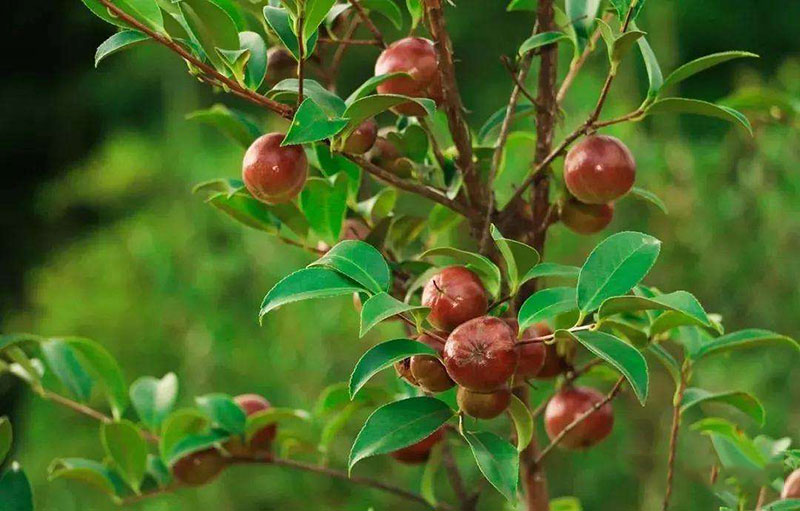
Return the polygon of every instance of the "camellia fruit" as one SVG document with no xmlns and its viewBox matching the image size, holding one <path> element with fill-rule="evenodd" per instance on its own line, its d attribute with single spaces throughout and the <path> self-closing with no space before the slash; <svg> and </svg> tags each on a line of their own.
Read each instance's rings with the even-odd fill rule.
<svg viewBox="0 0 800 511">
<path fill-rule="evenodd" d="M 308 160 L 301 145 L 292 145 L 280 147 L 285 135 L 278 133 L 271 133 L 260 137 L 254 141 L 248 149 L 244 157 L 242 175 L 245 185 L 250 193 L 257 199 L 269 204 L 273 204 L 289 202 L 299 194 L 305 184 L 308 173 Z"/>
<path fill-rule="evenodd" d="M 445 345 L 443 356 L 445 366 L 450 377 L 461 386 L 474 392 L 492 392 L 504 386 L 513 375 L 516 369 L 518 357 L 514 333 L 511 327 L 502 319 L 489 316 L 484 316 L 469 321 L 456 328 L 449 336 Z"/>
<path fill-rule="evenodd" d="M 409 369 L 418 386 L 427 391 L 433 393 L 443 392 L 453 387 L 455 384 L 449 376 L 442 362 L 435 357 L 427 355 L 415 355 L 410 358 Z M 444 346 L 444 342 L 429 334 L 423 334 L 417 340 L 429 346 L 437 351 L 441 357 Z M 442 332 L 435 332 L 440 337 L 445 340 L 448 333 Z"/>
<path fill-rule="evenodd" d="M 781 500 L 794 499 L 800 499 L 800 469 L 797 469 L 790 474 L 785 480 L 781 495 Z"/>
<path fill-rule="evenodd" d="M 559 346 L 555 343 L 545 344 L 546 355 L 543 366 L 534 378 L 541 380 L 551 379 L 568 371 L 571 367 L 570 361 L 561 353 L 559 353 Z M 574 353 L 575 349 L 574 345 L 570 344 L 568 349 L 570 353 Z"/>
<path fill-rule="evenodd" d="M 444 269 L 429 280 L 424 287 L 422 297 L 422 305 L 432 309 L 427 319 L 435 327 L 442 330 L 449 331 L 470 320 L 485 314 L 488 308 L 488 299 L 486 291 L 481 281 L 476 274 L 464 267 L 456 266 Z"/>
<path fill-rule="evenodd" d="M 546 358 L 547 350 L 544 341 L 518 346 L 519 359 L 514 377 L 514 385 L 522 385 L 528 380 L 538 375 L 544 366 Z M 553 333 L 546 323 L 541 322 L 528 327 L 517 342 L 522 342 L 547 336 Z M 519 337 L 519 325 L 517 320 L 513 318 L 507 318 L 506 321 L 512 329 L 517 337 Z"/>
<path fill-rule="evenodd" d="M 593 135 L 585 138 L 571 149 L 565 158 L 564 171 L 565 184 L 572 195 L 584 204 L 606 204 L 621 197 L 630 191 L 635 181 L 636 167 L 635 161 L 630 151 L 620 140 L 614 137 L 601 135 Z"/>
<path fill-rule="evenodd" d="M 545 410 L 545 430 L 552 441 L 573 422 L 606 398 L 597 390 L 586 387 L 565 387 L 552 397 Z M 568 449 L 586 449 L 599 443 L 611 433 L 614 422 L 613 409 L 610 403 L 606 403 L 586 418 L 564 436 L 559 445 Z"/>
<path fill-rule="evenodd" d="M 444 438 L 444 431 L 440 428 L 423 440 L 417 443 L 390 453 L 393 458 L 401 462 L 409 464 L 417 464 L 425 462 L 429 458 L 431 449 Z"/>
<path fill-rule="evenodd" d="M 269 455 L 272 445 L 277 433 L 277 427 L 275 423 L 264 426 L 253 434 L 250 440 L 246 445 L 240 437 L 232 437 L 229 441 L 224 444 L 224 448 L 234 456 L 239 457 L 259 456 L 260 457 Z M 235 397 L 234 400 L 239 407 L 244 411 L 247 417 L 271 408 L 270 402 L 258 394 L 244 394 Z"/>
<path fill-rule="evenodd" d="M 217 477 L 228 464 L 227 460 L 222 456 L 220 452 L 213 448 L 209 448 L 188 455 L 178 460 L 172 467 L 172 472 L 175 479 L 184 484 L 190 486 L 200 486 L 208 483 Z"/>
<path fill-rule="evenodd" d="M 399 72 L 406 73 L 411 76 L 399 76 L 388 80 L 378 85 L 377 90 L 378 94 L 389 94 L 400 95 L 417 98 L 428 98 L 441 101 L 441 86 L 437 64 L 437 56 L 433 42 L 425 38 L 409 37 L 396 41 L 384 50 L 376 61 L 375 70 L 375 76 Z M 417 103 L 410 102 L 393 107 L 397 113 L 409 116 L 426 116 L 425 110 Z"/>
<path fill-rule="evenodd" d="M 376 142 L 378 130 L 378 126 L 374 119 L 370 118 L 359 125 L 346 139 L 343 148 L 343 152 L 351 154 L 363 154 L 370 150 Z"/>
<path fill-rule="evenodd" d="M 593 234 L 601 231 L 607 227 L 613 219 L 614 211 L 614 206 L 612 203 L 604 204 L 585 204 L 575 199 L 571 199 L 563 205 L 560 217 L 565 226 L 574 232 L 586 235 Z"/>
<path fill-rule="evenodd" d="M 457 392 L 457 402 L 461 411 L 470 416 L 480 419 L 492 419 L 502 414 L 509 406 L 511 399 L 511 391 L 506 388 L 487 393 L 474 392 L 460 386 Z"/>
</svg>

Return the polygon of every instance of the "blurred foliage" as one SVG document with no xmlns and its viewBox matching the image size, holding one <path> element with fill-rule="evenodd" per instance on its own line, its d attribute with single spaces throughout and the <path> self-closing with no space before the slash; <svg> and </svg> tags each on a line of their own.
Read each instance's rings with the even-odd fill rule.
<svg viewBox="0 0 800 511">
<path fill-rule="evenodd" d="M 79 163 L 59 169 L 58 176 L 40 184 L 31 207 L 42 230 L 22 230 L 44 249 L 24 273 L 24 292 L 2 315 L 2 330 L 89 336 L 103 343 L 121 362 L 129 380 L 143 374 L 160 376 L 173 369 L 180 378 L 184 404 L 194 395 L 215 391 L 262 393 L 278 406 L 309 408 L 325 385 L 346 379 L 357 357 L 393 326 L 358 340 L 356 316 L 349 298 L 294 305 L 267 317 L 261 328 L 256 319 L 259 300 L 278 278 L 310 261 L 308 254 L 229 221 L 189 193 L 192 185 L 205 179 L 239 175 L 241 150 L 205 127 L 182 120 L 185 114 L 216 99 L 185 75 L 181 64 L 156 48 L 144 48 L 107 62 L 99 73 L 91 69 L 91 53 L 85 54 L 77 76 L 58 85 L 68 91 L 59 103 L 65 108 L 86 89 L 102 106 L 102 138 Z M 625 140 L 638 159 L 640 185 L 658 193 L 671 209 L 669 217 L 632 198 L 621 202 L 611 230 L 641 230 L 664 240 L 663 254 L 649 281 L 663 290 L 690 289 L 710 311 L 722 314 L 731 330 L 755 325 L 798 336 L 800 301 L 800 133 L 791 112 L 760 108 L 750 116 L 756 125 L 756 139 L 748 139 L 724 124 L 695 118 L 658 117 L 608 130 Z M 738 91 L 766 88 L 800 99 L 800 50 L 792 20 L 800 19 L 799 5 L 768 8 L 755 0 L 736 2 L 735 8 L 723 0 L 666 2 L 650 0 L 639 24 L 648 34 L 665 71 L 691 58 L 736 46 L 762 54 L 762 60 L 721 66 L 682 85 L 692 96 L 715 101 Z M 612 509 L 621 511 L 657 508 L 663 489 L 671 386 L 666 375 L 656 371 L 651 400 L 646 409 L 627 398 L 617 401 L 616 432 L 602 446 L 587 453 L 551 456 L 548 475 L 553 496 L 577 495 L 587 510 Z M 270 467 L 237 467 L 208 487 L 138 504 L 135 509 L 158 511 L 211 507 L 221 509 L 407 509 L 403 502 L 340 482 Z M 504 14 L 502 2 L 463 0 L 449 13 L 465 98 L 476 126 L 505 102 L 511 84 L 497 57 L 509 53 L 531 32 L 528 16 Z M 27 466 L 41 511 L 114 508 L 104 497 L 65 482 L 46 483 L 44 470 L 53 456 L 100 455 L 96 425 L 29 396 L 15 415 L 18 458 Z M 768 408 L 766 434 L 777 437 L 796 432 L 800 421 L 800 363 L 778 351 L 745 352 L 703 366 L 698 384 L 711 390 L 731 387 L 754 392 Z M 680 446 L 675 509 L 708 509 L 717 503 L 706 484 L 713 458 L 707 440 L 687 433 Z M 593 105 L 606 59 L 599 52 L 591 58 L 567 100 L 565 131 Z M 607 117 L 635 109 L 645 90 L 642 65 L 627 63 L 612 91 Z M 558 225 L 552 229 L 546 259 L 579 264 L 597 239 L 579 238 Z M 371 74 L 374 48 L 354 48 L 345 60 L 339 85 L 347 92 Z M 359 469 L 417 486 L 422 470 L 393 464 L 384 457 L 365 462 Z M 338 442 L 330 459 L 341 463 L 364 416 L 357 416 Z M 87 29 L 91 15 L 74 1 L 67 22 Z M 501 509 L 500 497 L 487 491 L 484 509 Z"/>
</svg>

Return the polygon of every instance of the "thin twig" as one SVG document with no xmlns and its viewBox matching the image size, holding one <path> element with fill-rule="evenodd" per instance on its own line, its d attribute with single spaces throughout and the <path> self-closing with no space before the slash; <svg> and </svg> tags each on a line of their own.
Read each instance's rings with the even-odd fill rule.
<svg viewBox="0 0 800 511">
<path fill-rule="evenodd" d="M 528 92 L 521 80 L 517 75 L 517 71 L 514 70 L 510 61 L 507 56 L 502 56 L 501 61 L 508 72 L 512 80 L 515 84 L 515 88 L 527 98 L 534 107 L 537 107 L 537 101 L 529 91 Z"/>
<path fill-rule="evenodd" d="M 766 498 L 766 490 L 767 490 L 766 486 L 762 486 L 759 491 L 755 511 L 762 511 Z"/>
<path fill-rule="evenodd" d="M 530 344 L 537 344 L 551 340 L 555 338 L 555 334 L 549 334 L 547 335 L 518 341 L 515 346 L 519 347 Z M 579 326 L 568 329 L 569 332 L 575 332 L 593 329 L 597 325 L 593 323 L 587 325 Z"/>
<path fill-rule="evenodd" d="M 575 79 L 588 57 L 595 48 L 601 34 L 599 25 L 591 36 L 589 42 L 580 56 L 571 63 L 569 70 L 562 83 L 557 94 L 557 103 L 561 105 Z M 613 13 L 608 13 L 602 18 L 606 23 L 613 17 Z"/>
<path fill-rule="evenodd" d="M 545 447 L 536 459 L 536 463 L 540 463 L 564 438 L 568 434 L 596 412 L 611 401 L 618 395 L 625 380 L 625 377 L 620 377 L 615 384 L 611 391 L 606 395 L 604 399 L 596 403 L 588 410 L 579 416 L 568 425 L 553 439 L 549 445 Z"/>
<path fill-rule="evenodd" d="M 376 40 L 372 39 L 351 39 L 345 38 L 341 39 L 323 38 L 318 38 L 319 43 L 336 45 L 355 46 L 382 46 L 380 42 Z"/>
<path fill-rule="evenodd" d="M 454 492 L 457 498 L 461 503 L 462 509 L 467 508 L 473 500 L 472 496 L 468 492 L 463 480 L 448 443 L 445 441 L 441 443 L 442 461 L 447 475 Z"/>
<path fill-rule="evenodd" d="M 446 166 L 446 160 L 442 152 L 438 142 L 435 136 L 432 128 L 427 118 L 419 118 L 420 125 L 427 135 L 435 158 L 441 169 L 444 170 Z"/>
<path fill-rule="evenodd" d="M 362 20 L 378 42 L 380 46 L 385 48 L 387 46 L 383 37 L 379 29 L 375 25 L 369 17 L 367 13 L 363 7 L 358 0 L 349 0 L 350 2 L 357 11 Z"/>
<path fill-rule="evenodd" d="M 301 11 L 298 20 L 298 35 L 297 39 L 298 43 L 298 59 L 297 64 L 298 86 L 297 108 L 299 108 L 303 101 L 304 97 L 304 74 L 305 52 L 305 45 L 304 28 L 305 16 L 304 9 L 301 3 Z"/>
<path fill-rule="evenodd" d="M 687 384 L 688 374 L 688 368 L 684 367 L 681 372 L 679 386 L 673 404 L 672 424 L 670 436 L 669 453 L 667 463 L 667 477 L 665 494 L 662 506 L 662 511 L 668 511 L 673 488 L 674 472 L 681 419 L 681 405 Z"/>
<path fill-rule="evenodd" d="M 341 45 L 336 49 L 329 68 L 329 72 L 333 78 L 330 85 L 335 88 L 335 82 L 339 72 L 343 58 L 350 46 L 348 45 Z M 348 25 L 343 36 L 347 39 L 352 38 L 361 23 L 361 18 L 358 16 L 353 16 Z"/>
</svg>

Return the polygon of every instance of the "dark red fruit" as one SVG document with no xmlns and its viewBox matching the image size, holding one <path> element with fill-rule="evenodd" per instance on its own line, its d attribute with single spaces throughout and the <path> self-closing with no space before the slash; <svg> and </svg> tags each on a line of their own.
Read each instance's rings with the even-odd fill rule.
<svg viewBox="0 0 800 511">
<path fill-rule="evenodd" d="M 614 207 L 613 203 L 603 204 L 585 204 L 575 199 L 571 199 L 564 204 L 562 209 L 560 218 L 566 227 L 579 234 L 587 235 L 596 233 L 601 231 L 607 227 L 613 219 Z"/>
<path fill-rule="evenodd" d="M 553 396 L 547 406 L 545 412 L 545 427 L 548 435 L 551 440 L 555 438 L 568 426 L 597 404 L 604 400 L 604 395 L 594 389 L 585 387 L 566 387 Z M 584 449 L 595 445 L 602 441 L 611 433 L 614 422 L 613 409 L 609 402 L 590 415 L 564 436 L 559 445 L 568 449 Z"/>
<path fill-rule="evenodd" d="M 790 474 L 785 480 L 781 495 L 781 500 L 794 499 L 800 499 L 800 469 L 797 469 Z"/>
<path fill-rule="evenodd" d="M 390 453 L 392 457 L 401 462 L 409 464 L 417 464 L 425 462 L 428 458 L 433 447 L 443 439 L 444 433 L 443 429 L 438 429 L 428 437 L 417 443 Z"/>
<path fill-rule="evenodd" d="M 354 218 L 348 218 L 343 222 L 342 229 L 340 233 L 340 240 L 355 240 L 362 241 L 368 237 L 371 232 L 370 228 L 361 220 Z"/>
<path fill-rule="evenodd" d="M 267 54 L 268 58 L 268 65 L 266 75 L 266 79 L 269 85 L 274 85 L 285 79 L 296 78 L 297 74 L 297 62 L 288 50 L 280 46 L 276 46 L 269 49 Z"/>
<path fill-rule="evenodd" d="M 255 432 L 251 438 L 249 446 L 253 453 L 268 453 L 275 438 L 277 433 L 277 428 L 276 424 L 270 424 Z M 234 397 L 234 400 L 245 412 L 248 417 L 259 412 L 267 410 L 271 408 L 271 404 L 262 396 L 254 394 L 245 394 Z"/>
<path fill-rule="evenodd" d="M 377 138 L 378 126 L 374 119 L 370 118 L 359 125 L 347 138 L 344 144 L 343 152 L 353 154 L 363 154 L 370 150 L 375 143 Z"/>
<path fill-rule="evenodd" d="M 554 378 L 559 375 L 564 373 L 570 369 L 571 365 L 568 359 L 564 355 L 559 352 L 557 344 L 553 343 L 549 344 L 546 344 L 546 352 L 544 364 L 538 373 L 534 378 L 542 380 Z M 574 351 L 574 346 L 569 350 Z"/>
<path fill-rule="evenodd" d="M 511 391 L 508 389 L 502 389 L 489 393 L 482 393 L 474 392 L 460 386 L 457 392 L 457 400 L 460 410 L 470 416 L 481 419 L 491 419 L 500 415 L 507 409 L 511 399 Z"/>
<path fill-rule="evenodd" d="M 431 98 L 437 101 L 441 100 L 441 85 L 437 65 L 437 56 L 433 42 L 427 39 L 415 37 L 409 37 L 395 42 L 382 52 L 375 65 L 375 76 L 398 72 L 406 73 L 411 76 L 402 76 L 390 79 L 376 87 L 379 94 L 394 94 L 415 97 Z M 421 116 L 426 115 L 425 110 L 419 105 L 415 103 L 406 103 L 393 108 L 398 113 L 410 116 Z"/>
<path fill-rule="evenodd" d="M 419 386 L 426 391 L 434 393 L 442 392 L 452 388 L 455 384 L 449 376 L 444 366 L 440 360 L 435 357 L 427 355 L 416 355 L 411 357 L 410 362 L 410 371 Z M 436 350 L 441 357 L 444 346 L 444 342 L 437 338 L 427 334 L 423 334 L 417 340 L 426 344 Z M 448 333 L 442 332 L 435 333 L 443 339 L 446 339 Z"/>
<path fill-rule="evenodd" d="M 308 161 L 303 149 L 300 145 L 280 146 L 284 138 L 284 134 L 276 133 L 271 133 L 256 139 L 249 148 L 244 157 L 242 174 L 244 182 L 249 192 L 256 198 L 268 204 L 282 203 L 290 201 L 300 193 L 306 181 L 308 173 Z"/>
<path fill-rule="evenodd" d="M 503 387 L 515 372 L 518 360 L 514 331 L 500 318 L 484 316 L 464 323 L 450 334 L 445 345 L 443 357 L 445 366 L 450 377 L 461 386 L 475 392 L 491 392 Z"/>
<path fill-rule="evenodd" d="M 423 290 L 421 305 L 432 308 L 427 320 L 435 327 L 442 330 L 450 331 L 469 320 L 481 316 L 487 312 L 488 306 L 487 294 L 482 283 L 476 274 L 464 267 L 457 266 L 444 269 L 428 281 Z"/>
<path fill-rule="evenodd" d="M 188 486 L 200 486 L 208 483 L 217 477 L 227 465 L 227 460 L 215 448 L 211 448 L 190 454 L 178 460 L 172 467 L 172 472 L 176 480 Z"/>
<path fill-rule="evenodd" d="M 411 372 L 411 358 L 407 358 L 394 363 L 394 367 L 398 375 L 412 385 L 417 386 L 418 382 Z"/>
<path fill-rule="evenodd" d="M 545 345 L 542 341 L 541 343 L 527 344 L 518 347 L 519 358 L 514 378 L 514 385 L 522 385 L 528 380 L 538 375 L 545 363 L 547 350 Z M 542 322 L 533 325 L 527 328 L 518 342 L 523 342 L 553 334 L 547 324 Z M 506 321 L 518 337 L 519 330 L 518 320 L 509 317 Z"/>
<path fill-rule="evenodd" d="M 619 139 L 610 136 L 594 135 L 585 138 L 571 149 L 565 158 L 564 173 L 565 183 L 570 192 L 580 201 L 587 204 L 607 204 L 626 194 L 632 187 L 635 181 L 636 167 L 635 161 L 630 151 Z"/>
</svg>

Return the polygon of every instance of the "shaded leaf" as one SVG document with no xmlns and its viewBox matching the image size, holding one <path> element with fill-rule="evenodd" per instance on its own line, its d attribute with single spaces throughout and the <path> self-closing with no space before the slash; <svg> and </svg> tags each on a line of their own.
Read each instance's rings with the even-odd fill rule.
<svg viewBox="0 0 800 511">
<path fill-rule="evenodd" d="M 508 410 L 515 425 L 517 442 L 517 451 L 522 452 L 529 444 L 533 438 L 534 428 L 533 418 L 531 412 L 525 404 L 516 395 L 512 394 L 512 398 Z"/>
<path fill-rule="evenodd" d="M 526 132 L 514 132 L 509 135 L 503 151 L 494 184 L 497 207 L 501 209 L 505 208 L 523 181 L 528 177 L 535 154 L 536 139 L 534 134 Z"/>
<path fill-rule="evenodd" d="M 6 457 L 10 451 L 12 444 L 13 436 L 11 423 L 7 417 L 0 417 L 0 466 L 4 463 Z"/>
<path fill-rule="evenodd" d="M 732 392 L 714 393 L 698 388 L 689 388 L 685 390 L 683 401 L 681 403 L 681 413 L 684 413 L 693 407 L 708 403 L 715 403 L 726 404 L 739 410 L 763 426 L 765 421 L 765 411 L 759 400 L 751 394 L 746 392 Z"/>
<path fill-rule="evenodd" d="M 494 144 L 494 141 L 489 140 L 489 136 L 497 134 L 505 118 L 507 107 L 502 107 L 493 113 L 482 126 L 478 132 L 477 139 L 481 144 Z M 535 113 L 535 107 L 530 104 L 525 103 L 516 105 L 513 114 L 516 119 Z"/>
<path fill-rule="evenodd" d="M 464 437 L 470 446 L 471 450 L 481 472 L 494 487 L 510 501 L 515 501 L 517 492 L 519 467 L 519 458 L 517 450 L 509 442 L 490 432 L 481 432 L 475 433 L 465 432 Z"/>
<path fill-rule="evenodd" d="M 394 339 L 380 344 L 367 351 L 357 363 L 350 378 L 349 385 L 350 398 L 353 399 L 370 378 L 382 370 L 391 366 L 396 362 L 414 355 L 422 354 L 437 357 L 437 352 L 426 344 L 408 339 Z"/>
<path fill-rule="evenodd" d="M 33 497 L 30 482 L 18 463 L 14 462 L 0 477 L 0 502 L 3 506 L 3 511 L 33 511 L 34 507 L 33 502 Z"/>
<path fill-rule="evenodd" d="M 120 475 L 133 490 L 138 493 L 145 474 L 147 462 L 147 445 L 138 427 L 130 421 L 125 420 L 118 422 L 101 424 L 101 440 L 106 454 L 113 462 Z"/>
<path fill-rule="evenodd" d="M 146 425 L 151 431 L 158 431 L 163 421 L 172 410 L 177 399 L 178 389 L 178 379 L 174 373 L 169 373 L 160 379 L 148 376 L 137 379 L 130 387 L 130 399 L 142 423 Z"/>
<path fill-rule="evenodd" d="M 187 436 L 200 433 L 206 430 L 209 424 L 209 420 L 203 413 L 196 409 L 186 408 L 175 411 L 164 420 L 159 445 L 159 451 L 162 457 L 166 460 L 168 456 L 173 450 L 176 444 L 183 438 Z"/>
<path fill-rule="evenodd" d="M 342 117 L 347 107 L 342 99 L 335 94 L 329 91 L 316 81 L 308 79 L 304 79 L 304 96 L 312 99 L 315 103 L 326 111 L 329 116 L 334 117 Z M 293 78 L 289 78 L 281 81 L 277 84 L 268 92 L 268 96 L 276 100 L 284 101 L 294 103 L 298 95 L 299 80 Z"/>
<path fill-rule="evenodd" d="M 580 273 L 580 268 L 574 266 L 564 265 L 556 263 L 548 263 L 544 262 L 537 265 L 524 275 L 523 280 L 524 281 L 545 277 L 558 277 L 577 278 Z"/>
<path fill-rule="evenodd" d="M 699 359 L 708 355 L 717 354 L 733 350 L 754 347 L 762 345 L 777 345 L 784 344 L 800 352 L 800 345 L 794 339 L 770 331 L 759 329 L 747 329 L 722 336 L 699 345 L 695 350 L 690 351 L 690 356 L 695 359 Z"/>
<path fill-rule="evenodd" d="M 77 458 L 60 458 L 54 460 L 48 468 L 48 481 L 53 481 L 57 479 L 68 479 L 82 482 L 91 485 L 105 493 L 112 496 L 117 495 L 125 491 L 125 484 L 115 472 L 108 468 L 105 464 L 92 460 Z"/>
<path fill-rule="evenodd" d="M 334 245 L 338 241 L 346 213 L 349 190 L 349 179 L 346 173 L 339 173 L 329 179 L 317 178 L 309 178 L 300 194 L 299 205 L 314 232 L 330 245 Z"/>
<path fill-rule="evenodd" d="M 244 433 L 246 418 L 246 413 L 229 395 L 218 393 L 197 397 L 196 401 L 201 410 L 203 410 L 210 419 L 213 425 L 229 433 L 237 435 Z"/>
<path fill-rule="evenodd" d="M 350 294 L 363 291 L 363 287 L 334 270 L 318 267 L 313 267 L 297 271 L 289 275 L 276 284 L 265 297 L 261 306 L 260 317 L 283 305 L 303 300 L 315 298 L 324 298 Z"/>
<path fill-rule="evenodd" d="M 662 89 L 665 89 L 709 68 L 734 59 L 745 58 L 760 58 L 757 54 L 744 51 L 726 51 L 705 56 L 691 61 L 682 65 L 669 74 L 664 81 Z"/>
<path fill-rule="evenodd" d="M 383 320 L 393 317 L 399 314 L 411 311 L 420 311 L 427 310 L 428 307 L 414 306 L 400 301 L 385 292 L 380 292 L 373 296 L 364 303 L 361 312 L 360 337 L 363 337 L 366 333 Z"/>
<path fill-rule="evenodd" d="M 261 135 L 261 130 L 259 126 L 238 111 L 230 109 L 226 106 L 221 104 L 217 104 L 208 109 L 193 112 L 185 117 L 189 120 L 197 121 L 214 127 L 231 139 L 237 142 L 243 147 L 247 148 L 251 145 L 253 141 Z"/>
<path fill-rule="evenodd" d="M 124 30 L 114 34 L 101 44 L 97 49 L 95 56 L 95 67 L 97 67 L 102 60 L 109 56 L 131 47 L 139 44 L 148 40 L 149 36 L 136 30 Z"/>
<path fill-rule="evenodd" d="M 659 209 L 665 214 L 668 214 L 668 210 L 666 204 L 654 193 L 648 190 L 638 187 L 633 187 L 630 191 L 631 196 L 648 202 L 654 205 Z"/>
<path fill-rule="evenodd" d="M 562 32 L 552 31 L 554 32 L 544 32 L 538 33 L 530 37 L 523 42 L 518 51 L 521 56 L 528 52 L 533 50 L 568 38 L 568 36 Z"/>
<path fill-rule="evenodd" d="M 245 73 L 245 84 L 250 90 L 257 91 L 265 79 L 268 65 L 267 46 L 263 38 L 257 32 L 247 31 L 239 32 L 240 47 L 245 50 L 249 51 L 249 59 L 246 66 Z"/>
<path fill-rule="evenodd" d="M 407 73 L 401 72 L 394 72 L 396 73 L 391 73 L 374 76 L 370 78 L 360 85 L 345 101 L 346 105 L 351 105 L 356 101 L 370 95 L 381 84 L 388 80 L 401 76 L 411 76 Z"/>
<path fill-rule="evenodd" d="M 509 281 L 510 293 L 515 294 L 519 286 L 524 282 L 520 277 L 527 274 L 539 261 L 540 257 L 538 252 L 532 247 L 521 242 L 503 237 L 499 230 L 492 224 L 489 231 L 505 262 L 507 276 Z"/>
<path fill-rule="evenodd" d="M 401 10 L 395 3 L 390 0 L 361 0 L 361 4 L 365 9 L 379 13 L 385 17 L 394 25 L 397 30 L 401 30 L 403 23 L 403 16 Z"/>
<path fill-rule="evenodd" d="M 731 108 L 700 100 L 683 98 L 666 98 L 655 101 L 646 110 L 646 115 L 669 113 L 678 113 L 699 115 L 718 118 L 733 123 L 742 128 L 752 136 L 752 127 L 746 116 Z"/>
</svg>

